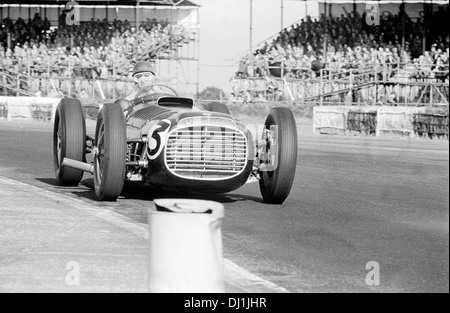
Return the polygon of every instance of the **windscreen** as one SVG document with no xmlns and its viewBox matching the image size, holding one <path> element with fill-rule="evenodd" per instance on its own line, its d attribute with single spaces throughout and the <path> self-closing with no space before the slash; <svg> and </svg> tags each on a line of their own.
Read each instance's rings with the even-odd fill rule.
<svg viewBox="0 0 450 313">
<path fill-rule="evenodd" d="M 136 99 L 153 95 L 158 95 L 158 97 L 163 96 L 172 96 L 176 97 L 177 95 L 175 91 L 171 88 L 163 85 L 154 85 L 145 88 L 141 91 L 137 93 L 135 99 Z"/>
</svg>

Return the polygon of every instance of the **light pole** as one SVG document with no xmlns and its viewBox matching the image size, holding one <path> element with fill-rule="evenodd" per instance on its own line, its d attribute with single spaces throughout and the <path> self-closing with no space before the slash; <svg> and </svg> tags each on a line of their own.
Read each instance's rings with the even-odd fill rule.
<svg viewBox="0 0 450 313">
<path fill-rule="evenodd" d="M 136 3 L 135 17 L 136 23 L 136 33 L 137 33 L 139 29 L 140 19 L 139 13 L 140 5 L 140 0 L 138 0 Z"/>
<path fill-rule="evenodd" d="M 250 54 L 252 54 L 253 48 L 253 42 L 252 44 L 253 38 L 252 39 L 253 35 L 253 0 L 250 0 L 250 37 L 250 45 L 249 43 Z"/>
</svg>

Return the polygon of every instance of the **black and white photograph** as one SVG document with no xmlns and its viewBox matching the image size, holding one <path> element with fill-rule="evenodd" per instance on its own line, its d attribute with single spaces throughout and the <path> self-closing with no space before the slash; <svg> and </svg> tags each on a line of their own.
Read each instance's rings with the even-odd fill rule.
<svg viewBox="0 0 450 313">
<path fill-rule="evenodd" d="M 299 305 L 299 294 L 449 293 L 449 0 L 11 0 L 0 0 L 0 293 L 134 293 L 155 295 L 153 304 L 172 312 L 247 311 L 283 312 Z M 171 294 L 168 299 L 154 294 Z"/>
</svg>

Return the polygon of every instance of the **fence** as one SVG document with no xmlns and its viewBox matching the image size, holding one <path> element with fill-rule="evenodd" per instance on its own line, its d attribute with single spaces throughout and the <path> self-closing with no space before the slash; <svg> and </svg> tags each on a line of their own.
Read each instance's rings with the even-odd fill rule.
<svg viewBox="0 0 450 313">
<path fill-rule="evenodd" d="M 353 131 L 366 134 L 371 135 L 376 133 L 377 125 L 377 111 L 363 112 L 353 111 L 349 111 L 347 117 L 347 131 Z"/>
<path fill-rule="evenodd" d="M 432 106 L 449 104 L 449 88 L 448 83 L 442 83 L 442 77 L 448 77 L 448 71 L 444 72 L 435 71 L 429 76 L 414 75 L 410 64 L 397 64 L 389 65 L 369 64 L 359 68 L 341 69 L 321 69 L 318 76 L 304 80 L 300 79 L 269 77 L 262 78 L 258 77 L 247 78 L 235 76 L 232 80 L 232 102 L 243 103 L 293 101 L 300 103 L 313 103 L 317 105 L 348 105 L 354 103 L 361 105 L 427 105 Z M 92 102 L 123 98 L 133 90 L 133 81 L 113 68 L 105 68 L 102 75 L 92 74 L 92 68 L 83 68 L 71 69 L 71 67 L 46 66 L 46 68 L 40 67 L 29 67 L 25 72 L 30 75 L 19 74 L 15 71 L 4 69 L 0 70 L 0 94 L 5 95 L 13 94 L 18 95 L 59 96 L 77 97 L 87 99 Z M 90 71 L 92 77 L 87 78 L 80 74 L 76 78 L 71 78 L 70 73 L 86 73 Z M 426 68 L 432 65 L 421 65 Z"/>
<path fill-rule="evenodd" d="M 372 107 L 344 106 L 316 106 L 314 109 L 313 128 L 315 133 L 353 134 L 357 133 L 362 134 L 378 136 L 393 135 L 391 134 L 413 137 L 448 138 L 449 130 L 449 118 L 448 111 L 445 113 L 430 113 L 430 111 L 443 111 L 436 109 L 430 109 L 426 107 L 380 107 L 376 108 Z"/>
<path fill-rule="evenodd" d="M 351 103 L 357 103 L 361 105 L 372 105 L 376 104 L 391 105 L 398 103 L 406 105 L 448 105 L 449 101 L 448 70 L 443 71 L 437 70 L 432 71 L 425 76 L 423 68 L 431 69 L 433 65 L 421 65 L 417 67 L 411 64 L 396 63 L 398 64 L 367 64 L 358 68 L 341 69 L 324 68 L 319 71 L 317 77 L 302 80 L 282 77 L 246 77 L 235 77 L 232 81 L 233 94 L 242 98 L 264 98 L 269 101 L 287 100 L 305 102 L 314 102 L 319 105 L 331 104 L 336 105 L 347 105 Z"/>
<path fill-rule="evenodd" d="M 449 139 L 449 116 L 440 114 L 414 114 L 414 131 L 418 136 L 431 138 L 436 137 L 441 138 L 445 137 L 445 138 Z"/>
<path fill-rule="evenodd" d="M 0 96 L 0 119 L 5 119 L 9 121 L 17 120 L 24 121 L 52 122 L 55 115 L 56 108 L 61 99 L 57 98 L 29 97 L 30 96 L 16 97 L 18 96 L 10 97 L 6 97 Z"/>
<path fill-rule="evenodd" d="M 25 96 L 33 96 L 33 93 L 29 92 L 29 79 L 27 75 L 9 73 L 5 71 L 0 71 L 0 95 L 7 96 L 13 95 L 18 96 L 24 95 Z"/>
<path fill-rule="evenodd" d="M 72 97 L 93 102 L 98 101 L 107 101 L 125 97 L 133 91 L 134 83 L 131 79 L 109 79 L 97 78 L 93 79 L 73 78 L 58 76 L 52 76 L 40 75 L 30 76 L 13 72 L 4 69 L 0 71 L 0 95 L 7 96 L 18 96 L 22 95 L 29 96 L 58 97 Z"/>
</svg>

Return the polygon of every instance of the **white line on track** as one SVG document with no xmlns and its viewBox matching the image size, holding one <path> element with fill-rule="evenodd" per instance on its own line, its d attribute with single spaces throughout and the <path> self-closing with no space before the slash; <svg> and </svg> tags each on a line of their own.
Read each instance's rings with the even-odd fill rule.
<svg viewBox="0 0 450 313">
<path fill-rule="evenodd" d="M 5 183 L 21 188 L 25 188 L 30 191 L 53 200 L 61 202 L 65 206 L 69 206 L 79 210 L 82 210 L 88 213 L 128 232 L 138 237 L 147 239 L 149 238 L 148 225 L 135 222 L 129 218 L 111 210 L 95 207 L 83 202 L 82 200 L 77 199 L 28 184 L 0 176 L 0 180 Z M 262 278 L 253 274 L 224 257 L 223 261 L 225 278 L 226 282 L 242 292 L 253 293 L 289 293 L 288 290 Z"/>
</svg>

